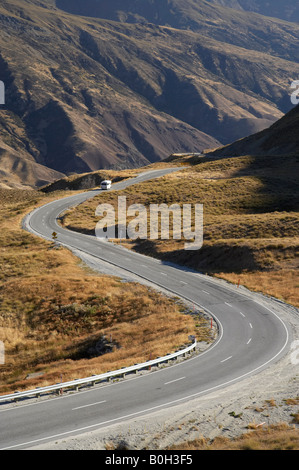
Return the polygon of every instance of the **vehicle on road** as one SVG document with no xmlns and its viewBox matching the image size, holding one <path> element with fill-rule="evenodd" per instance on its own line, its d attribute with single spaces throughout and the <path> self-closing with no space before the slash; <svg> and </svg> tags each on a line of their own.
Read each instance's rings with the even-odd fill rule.
<svg viewBox="0 0 299 470">
<path fill-rule="evenodd" d="M 105 180 L 101 182 L 101 189 L 103 190 L 107 190 L 111 188 L 111 186 L 112 182 L 109 180 Z"/>
</svg>

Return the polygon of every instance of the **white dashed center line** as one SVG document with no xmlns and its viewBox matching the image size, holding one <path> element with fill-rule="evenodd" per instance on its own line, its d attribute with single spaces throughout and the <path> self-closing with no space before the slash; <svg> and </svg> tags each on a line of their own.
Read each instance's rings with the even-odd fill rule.
<svg viewBox="0 0 299 470">
<path fill-rule="evenodd" d="M 176 379 L 165 383 L 165 385 L 169 384 L 182 380 L 186 378 L 187 377 L 183 377 Z"/>
<path fill-rule="evenodd" d="M 233 357 L 231 356 L 230 356 L 225 359 L 220 362 L 222 363 L 230 359 L 231 358 Z"/>
<path fill-rule="evenodd" d="M 106 403 L 106 400 L 102 401 L 86 405 L 85 405 L 78 407 L 72 409 L 72 411 L 77 410 L 79 409 L 88 407 L 93 406 L 104 403 Z"/>
</svg>

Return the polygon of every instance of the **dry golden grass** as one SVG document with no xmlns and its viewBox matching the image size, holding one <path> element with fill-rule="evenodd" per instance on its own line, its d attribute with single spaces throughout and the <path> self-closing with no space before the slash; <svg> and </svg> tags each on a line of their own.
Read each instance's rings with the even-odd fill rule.
<svg viewBox="0 0 299 470">
<path fill-rule="evenodd" d="M 298 397 L 285 399 L 285 403 L 288 405 L 299 405 L 299 395 Z"/>
<path fill-rule="evenodd" d="M 217 437 L 211 442 L 201 437 L 193 441 L 176 445 L 169 448 L 169 450 L 184 450 L 188 451 L 195 450 L 299 450 L 299 432 L 296 428 L 283 423 L 277 425 L 269 426 L 263 429 L 261 428 L 252 430 L 235 439 L 231 439 L 223 437 Z"/>
<path fill-rule="evenodd" d="M 194 252 L 184 251 L 184 240 L 173 240 L 170 230 L 170 240 L 126 240 L 126 247 L 162 259 L 184 264 L 203 272 L 218 276 L 236 284 L 246 285 L 250 289 L 276 297 L 299 307 L 298 253 L 299 249 L 298 181 L 297 183 L 298 163 L 294 157 L 238 157 L 213 160 L 206 157 L 178 158 L 178 162 L 189 164 L 183 171 L 174 173 L 159 179 L 142 183 L 116 193 L 111 192 L 97 197 L 66 213 L 63 223 L 68 228 L 93 234 L 98 218 L 95 214 L 97 205 L 104 202 L 114 205 L 117 215 L 117 199 L 119 195 L 126 196 L 128 208 L 131 204 L 139 203 L 147 207 L 151 204 L 199 203 L 204 205 L 204 243 L 202 249 Z M 175 158 L 171 158 L 171 163 L 175 164 Z"/>
<path fill-rule="evenodd" d="M 239 283 L 252 291 L 259 292 L 276 298 L 294 306 L 299 307 L 299 296 L 298 291 L 299 287 L 298 270 L 286 269 L 281 270 L 265 271 L 257 271 L 241 273 L 237 274 L 233 273 L 219 273 L 218 276 L 231 282 L 237 285 Z"/>
<path fill-rule="evenodd" d="M 57 248 L 51 243 L 29 234 L 20 228 L 22 217 L 32 208 L 63 195 L 55 194 L 50 197 L 33 191 L 17 191 L 1 190 L 0 231 L 0 291 L 1 295 L 0 314 L 0 339 L 5 345 L 5 364 L 0 367 L 0 393 L 54 383 L 62 379 L 67 380 L 115 369 L 166 354 L 188 343 L 188 335 L 195 334 L 201 339 L 211 340 L 209 326 L 197 325 L 180 303 L 143 286 L 133 283 L 123 283 L 120 279 L 98 275 L 86 268 L 82 267 L 77 258 L 64 248 Z M 99 356 L 95 349 L 97 344 L 103 344 L 105 354 Z M 26 379 L 28 374 L 41 373 L 39 377 Z"/>
</svg>

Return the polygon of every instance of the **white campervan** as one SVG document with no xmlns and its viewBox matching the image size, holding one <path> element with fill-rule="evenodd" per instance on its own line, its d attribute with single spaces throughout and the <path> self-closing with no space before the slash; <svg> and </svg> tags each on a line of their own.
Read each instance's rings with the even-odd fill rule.
<svg viewBox="0 0 299 470">
<path fill-rule="evenodd" d="M 103 190 L 107 190 L 111 188 L 111 181 L 109 180 L 105 180 L 101 182 L 101 189 Z"/>
</svg>

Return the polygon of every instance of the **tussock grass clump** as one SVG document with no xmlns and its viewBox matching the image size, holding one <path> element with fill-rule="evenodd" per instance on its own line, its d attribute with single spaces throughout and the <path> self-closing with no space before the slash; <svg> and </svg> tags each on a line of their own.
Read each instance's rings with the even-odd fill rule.
<svg viewBox="0 0 299 470">
<path fill-rule="evenodd" d="M 212 441 L 210 441 L 201 437 L 190 442 L 175 445 L 169 448 L 169 450 L 251 450 L 299 450 L 299 434 L 297 429 L 284 423 L 281 423 L 276 425 L 272 425 L 265 428 L 254 429 L 236 438 L 232 439 L 221 436 L 217 437 Z"/>
</svg>

